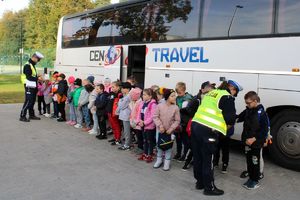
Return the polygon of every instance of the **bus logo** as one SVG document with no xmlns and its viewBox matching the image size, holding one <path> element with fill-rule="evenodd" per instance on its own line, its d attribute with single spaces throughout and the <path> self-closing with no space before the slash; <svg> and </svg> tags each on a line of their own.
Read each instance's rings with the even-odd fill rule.
<svg viewBox="0 0 300 200">
<path fill-rule="evenodd" d="M 104 62 L 104 66 L 112 65 L 113 64 L 120 58 L 121 54 L 121 46 L 111 46 L 108 50 L 106 55 L 105 56 Z"/>
</svg>

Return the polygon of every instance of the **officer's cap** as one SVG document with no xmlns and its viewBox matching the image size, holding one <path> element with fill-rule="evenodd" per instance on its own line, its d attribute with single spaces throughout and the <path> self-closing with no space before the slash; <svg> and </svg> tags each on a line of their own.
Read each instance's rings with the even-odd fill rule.
<svg viewBox="0 0 300 200">
<path fill-rule="evenodd" d="M 231 80 L 228 80 L 228 84 L 229 84 L 236 88 L 237 92 L 237 93 L 243 90 L 243 88 L 240 84 L 235 81 Z"/>
<path fill-rule="evenodd" d="M 36 52 L 32 55 L 38 58 L 39 59 L 43 59 L 44 57 L 44 55 L 43 54 L 39 52 Z"/>
</svg>

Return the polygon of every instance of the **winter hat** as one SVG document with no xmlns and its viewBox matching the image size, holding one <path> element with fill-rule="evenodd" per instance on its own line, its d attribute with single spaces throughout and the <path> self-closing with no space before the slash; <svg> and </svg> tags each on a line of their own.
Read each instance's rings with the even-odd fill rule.
<svg viewBox="0 0 300 200">
<path fill-rule="evenodd" d="M 68 79 L 69 84 L 73 84 L 75 81 L 75 77 L 74 76 L 70 76 Z"/>
<path fill-rule="evenodd" d="M 79 78 L 78 78 L 74 81 L 74 85 L 81 86 L 82 86 L 82 80 Z"/>
<path fill-rule="evenodd" d="M 87 79 L 91 84 L 94 84 L 95 77 L 93 76 L 88 76 Z"/>
<path fill-rule="evenodd" d="M 107 77 L 107 78 L 104 79 L 104 84 L 111 84 L 111 79 Z"/>
<path fill-rule="evenodd" d="M 175 92 L 173 89 L 169 89 L 165 88 L 163 90 L 163 96 L 166 101 L 172 93 Z"/>
<path fill-rule="evenodd" d="M 136 101 L 141 97 L 141 92 L 143 91 L 139 88 L 133 88 L 130 92 L 130 94 L 129 94 L 131 98 L 131 100 Z"/>
</svg>

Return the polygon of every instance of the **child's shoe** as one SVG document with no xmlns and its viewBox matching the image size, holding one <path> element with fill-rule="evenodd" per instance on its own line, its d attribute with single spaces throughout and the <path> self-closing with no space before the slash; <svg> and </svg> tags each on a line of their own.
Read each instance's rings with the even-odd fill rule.
<svg viewBox="0 0 300 200">
<path fill-rule="evenodd" d="M 82 131 L 87 132 L 91 130 L 91 128 L 87 127 L 86 128 L 82 128 Z"/>
<path fill-rule="evenodd" d="M 162 157 L 157 157 L 157 159 L 153 167 L 153 168 L 157 168 L 156 169 L 160 167 L 161 167 L 161 166 L 163 162 Z"/>
<path fill-rule="evenodd" d="M 70 125 L 73 126 L 77 124 L 76 121 L 71 121 Z"/>
<path fill-rule="evenodd" d="M 70 125 L 72 121 L 70 120 L 65 123 L 68 125 Z"/>
<path fill-rule="evenodd" d="M 147 155 L 143 153 L 138 159 L 138 160 L 142 161 L 146 160 Z"/>
<path fill-rule="evenodd" d="M 163 170 L 165 171 L 169 171 L 170 169 L 170 164 L 171 160 L 166 160 L 165 158 L 164 163 Z"/>
<path fill-rule="evenodd" d="M 74 129 L 75 128 L 79 129 L 83 127 L 82 126 L 81 124 L 78 124 L 74 125 Z"/>
<path fill-rule="evenodd" d="M 149 163 L 153 162 L 153 157 L 150 155 L 148 155 L 145 160 L 148 164 Z"/>
</svg>

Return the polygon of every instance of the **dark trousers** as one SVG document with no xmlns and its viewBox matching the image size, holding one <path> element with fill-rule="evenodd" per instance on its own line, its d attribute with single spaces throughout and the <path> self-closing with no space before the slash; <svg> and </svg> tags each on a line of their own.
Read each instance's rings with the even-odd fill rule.
<svg viewBox="0 0 300 200">
<path fill-rule="evenodd" d="M 144 143 L 143 150 L 144 148 L 144 153 L 147 155 L 152 155 L 153 153 L 155 139 L 156 129 L 152 129 L 154 130 L 144 130 L 143 135 Z"/>
<path fill-rule="evenodd" d="M 65 102 L 62 102 L 56 105 L 58 106 L 58 112 L 62 115 L 60 117 L 65 120 L 66 120 L 65 109 Z"/>
<path fill-rule="evenodd" d="M 193 165 L 194 163 L 194 176 L 198 183 L 198 184 L 203 185 L 206 190 L 212 190 L 214 187 L 214 174 L 213 165 L 212 160 L 213 162 L 213 157 L 216 151 L 218 142 L 218 137 L 217 133 L 213 132 L 212 129 L 195 122 L 192 122 L 192 139 L 191 137 L 194 160 Z"/>
<path fill-rule="evenodd" d="M 27 113 L 27 109 L 29 112 L 29 116 L 35 116 L 34 110 L 34 106 L 36 99 L 37 89 L 35 88 L 31 88 L 25 87 L 25 99 L 21 112 L 20 117 L 26 117 Z"/>
<path fill-rule="evenodd" d="M 137 141 L 138 145 L 137 145 L 139 149 L 143 149 L 144 142 L 143 139 L 143 131 L 142 130 L 134 129 L 133 130 L 137 138 Z"/>
<path fill-rule="evenodd" d="M 247 170 L 249 174 L 249 178 L 254 181 L 258 181 L 259 180 L 260 170 L 260 153 L 261 149 L 259 148 L 252 148 L 248 147 L 250 148 L 246 148 L 246 152 L 247 166 Z"/>
<path fill-rule="evenodd" d="M 57 101 L 53 101 L 53 107 L 54 113 L 54 117 L 58 117 L 59 113 L 58 106 L 58 102 Z"/>
<path fill-rule="evenodd" d="M 42 109 L 44 114 L 45 112 L 46 114 L 46 104 L 44 100 L 44 96 L 38 96 L 38 109 L 41 114 Z"/>
<path fill-rule="evenodd" d="M 191 139 L 189 136 L 188 141 L 188 146 L 189 150 L 187 155 L 186 158 L 185 162 L 185 166 L 188 166 L 191 162 L 193 158 L 193 153 L 192 148 Z"/>
<path fill-rule="evenodd" d="M 225 136 L 221 134 L 219 134 L 219 142 L 217 148 L 217 150 L 215 154 L 214 161 L 213 160 L 214 165 L 218 165 L 220 157 L 220 151 L 222 151 L 222 163 L 228 165 L 229 161 L 229 150 L 230 138 Z"/>
<path fill-rule="evenodd" d="M 182 127 L 182 131 L 178 132 L 175 132 L 176 138 L 177 155 L 182 155 L 182 145 L 183 147 L 183 157 L 186 157 L 187 153 L 189 149 L 188 142 L 189 138 L 188 140 L 188 135 L 185 130 L 186 130 L 186 127 Z"/>
<path fill-rule="evenodd" d="M 107 135 L 106 124 L 107 117 L 106 117 L 102 115 L 97 115 L 99 128 L 100 132 L 100 135 L 106 136 Z"/>
</svg>

